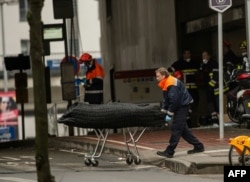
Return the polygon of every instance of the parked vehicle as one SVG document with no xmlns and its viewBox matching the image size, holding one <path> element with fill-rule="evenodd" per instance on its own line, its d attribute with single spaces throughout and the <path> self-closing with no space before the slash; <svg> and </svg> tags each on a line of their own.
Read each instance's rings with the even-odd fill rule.
<svg viewBox="0 0 250 182">
<path fill-rule="evenodd" d="M 230 87 L 230 91 L 227 94 L 227 113 L 232 122 L 237 123 L 240 125 L 246 122 L 246 125 L 249 130 L 250 128 L 250 72 L 248 66 L 246 70 L 246 68 L 238 69 L 234 69 L 232 72 L 230 79 L 228 83 Z"/>
</svg>

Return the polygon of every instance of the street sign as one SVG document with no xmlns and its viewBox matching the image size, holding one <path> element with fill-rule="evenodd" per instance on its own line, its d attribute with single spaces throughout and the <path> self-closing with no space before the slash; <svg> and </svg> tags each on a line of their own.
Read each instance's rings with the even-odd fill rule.
<svg viewBox="0 0 250 182">
<path fill-rule="evenodd" d="M 15 87 L 18 88 L 27 88 L 28 87 L 27 78 L 27 73 L 15 73 L 14 77 L 15 75 Z"/>
<path fill-rule="evenodd" d="M 53 6 L 54 18 L 57 19 L 73 18 L 74 16 L 73 5 L 73 1 L 71 0 L 53 0 Z"/>
<path fill-rule="evenodd" d="M 10 71 L 15 70 L 23 70 L 30 69 L 30 58 L 29 56 L 25 56 L 21 54 L 20 54 L 16 57 L 17 56 L 13 57 L 4 57 L 5 64 L 6 68 L 6 70 Z"/>
<path fill-rule="evenodd" d="M 64 34 L 64 25 L 62 24 L 44 24 L 43 27 L 43 40 L 46 41 L 61 41 L 65 39 Z"/>
<path fill-rule="evenodd" d="M 209 7 L 214 10 L 221 13 L 227 10 L 228 9 L 232 6 L 232 0 L 209 0 Z"/>
<path fill-rule="evenodd" d="M 232 0 L 209 0 L 209 7 L 214 10 L 218 12 L 218 54 L 219 70 L 223 70 L 223 64 L 221 60 L 223 60 L 222 45 L 222 38 L 223 40 L 222 29 L 223 24 L 222 17 L 222 13 L 228 9 L 232 6 Z M 223 93 L 223 72 L 219 72 L 219 113 L 219 118 L 220 134 L 220 138 L 224 138 L 224 126 L 223 122 L 224 118 L 224 113 Z"/>
</svg>

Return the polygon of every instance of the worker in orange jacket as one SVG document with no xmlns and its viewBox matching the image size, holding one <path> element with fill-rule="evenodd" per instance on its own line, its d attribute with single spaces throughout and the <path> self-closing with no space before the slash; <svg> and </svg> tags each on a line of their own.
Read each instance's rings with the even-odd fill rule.
<svg viewBox="0 0 250 182">
<path fill-rule="evenodd" d="M 172 121 L 172 123 L 170 127 L 171 131 L 171 136 L 169 140 L 169 144 L 164 151 L 157 151 L 157 155 L 169 158 L 171 158 L 174 156 L 175 150 L 181 138 L 182 138 L 190 144 L 191 144 L 195 147 L 193 149 L 188 151 L 187 154 L 192 154 L 204 151 L 204 145 L 193 135 L 191 131 L 188 127 L 187 120 L 187 114 L 189 109 L 189 105 L 193 102 L 193 99 L 183 83 L 183 82 L 174 77 L 169 74 L 168 70 L 164 67 L 159 67 L 155 72 L 158 83 L 159 88 L 162 90 L 163 94 L 162 112 L 166 113 L 165 120 L 168 123 Z"/>
<path fill-rule="evenodd" d="M 80 64 L 84 64 L 84 66 L 86 69 L 86 79 L 84 84 L 85 90 L 84 98 L 84 102 L 88 102 L 90 104 L 99 104 L 103 103 L 103 87 L 104 71 L 103 67 L 94 59 L 91 57 L 93 56 L 88 53 L 83 53 L 85 54 L 82 54 L 79 60 L 79 61 Z"/>
</svg>

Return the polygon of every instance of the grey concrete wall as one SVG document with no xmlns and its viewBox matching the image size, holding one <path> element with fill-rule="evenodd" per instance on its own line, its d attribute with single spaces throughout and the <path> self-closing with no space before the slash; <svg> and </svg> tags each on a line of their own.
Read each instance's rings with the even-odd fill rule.
<svg viewBox="0 0 250 182">
<path fill-rule="evenodd" d="M 110 78 L 109 71 L 113 67 L 116 71 L 125 70 L 132 70 L 154 68 L 161 66 L 168 66 L 177 59 L 176 40 L 175 11 L 175 0 L 170 0 L 113 0 L 112 3 L 112 15 L 110 19 L 107 19 L 106 12 L 106 1 L 100 1 L 101 43 L 101 52 L 104 64 L 106 74 L 105 83 L 105 101 L 110 100 L 110 86 L 109 82 Z"/>
</svg>

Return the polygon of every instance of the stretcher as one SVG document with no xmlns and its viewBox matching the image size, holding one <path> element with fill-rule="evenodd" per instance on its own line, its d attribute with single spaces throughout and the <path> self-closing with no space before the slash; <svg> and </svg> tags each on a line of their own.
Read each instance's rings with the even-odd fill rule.
<svg viewBox="0 0 250 182">
<path fill-rule="evenodd" d="M 126 163 L 129 165 L 133 163 L 139 165 L 141 161 L 137 145 L 138 142 L 147 128 L 150 127 L 156 127 L 164 125 L 164 113 L 161 112 L 159 106 L 144 104 L 118 103 L 101 104 L 99 105 L 88 104 L 81 102 L 76 102 L 58 119 L 58 123 L 61 123 L 70 126 L 78 127 L 83 128 L 92 128 L 97 137 L 97 142 L 94 149 L 93 153 L 86 154 L 84 158 L 85 165 L 88 166 L 92 165 L 96 167 L 99 163 L 97 159 L 101 157 L 104 148 L 109 134 L 111 129 L 118 128 L 122 129 L 123 136 L 127 151 L 126 158 Z M 133 153 L 132 151 L 130 146 L 134 147 L 133 148 Z"/>
</svg>

